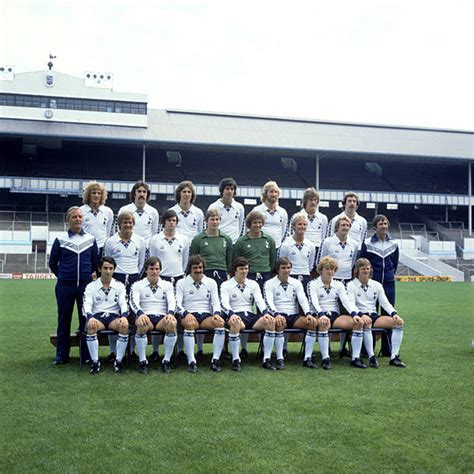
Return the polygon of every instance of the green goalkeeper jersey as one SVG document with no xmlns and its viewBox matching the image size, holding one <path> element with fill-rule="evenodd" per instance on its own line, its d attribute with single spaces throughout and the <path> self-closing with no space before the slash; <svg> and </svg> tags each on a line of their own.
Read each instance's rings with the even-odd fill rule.
<svg viewBox="0 0 474 474">
<path fill-rule="evenodd" d="M 272 237 L 264 233 L 259 237 L 253 238 L 247 233 L 236 241 L 234 248 L 234 258 L 241 256 L 246 258 L 249 262 L 249 268 L 250 272 L 260 273 L 272 271 L 274 269 L 276 260 L 276 251 L 275 242 Z"/>
</svg>

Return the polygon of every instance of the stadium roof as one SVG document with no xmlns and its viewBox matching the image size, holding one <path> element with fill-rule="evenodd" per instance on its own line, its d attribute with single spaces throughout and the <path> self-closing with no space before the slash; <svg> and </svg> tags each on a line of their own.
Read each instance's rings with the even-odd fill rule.
<svg viewBox="0 0 474 474">
<path fill-rule="evenodd" d="M 474 132 L 329 122 L 273 117 L 236 115 L 220 113 L 148 109 L 147 115 L 136 115 L 125 113 L 106 113 L 83 110 L 51 110 L 46 119 L 42 108 L 0 105 L 0 136 L 56 138 L 90 141 L 115 142 L 128 142 L 151 145 L 181 147 L 225 147 L 273 150 L 307 156 L 319 154 L 346 153 L 354 157 L 369 154 L 456 160 L 474 160 Z M 147 96 L 143 94 L 116 92 L 112 90 L 113 75 L 89 73 L 84 79 L 55 71 L 36 71 L 21 74 L 7 73 L 6 79 L 0 81 L 0 92 L 4 94 L 26 94 L 106 100 L 147 102 Z"/>
<path fill-rule="evenodd" d="M 144 128 L 6 119 L 0 119 L 0 135 L 21 136 L 43 136 L 71 139 L 101 141 L 121 141 L 151 144 L 240 147 L 292 150 L 306 153 L 331 152 L 413 156 L 462 160 L 474 160 L 474 133 L 461 131 L 437 130 L 341 123 L 321 122 L 306 120 L 221 114 L 215 113 L 148 109 L 148 128 Z"/>
</svg>

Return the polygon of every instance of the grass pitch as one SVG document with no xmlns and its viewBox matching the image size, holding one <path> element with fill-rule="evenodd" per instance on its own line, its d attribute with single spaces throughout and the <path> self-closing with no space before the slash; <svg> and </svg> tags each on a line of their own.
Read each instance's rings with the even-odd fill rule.
<svg viewBox="0 0 474 474">
<path fill-rule="evenodd" d="M 278 472 L 474 472 L 474 351 L 470 348 L 474 333 L 474 285 L 466 283 L 404 283 L 397 286 L 397 307 L 407 323 L 401 355 L 409 367 L 405 370 L 389 367 L 387 358 L 380 358 L 381 369 L 356 370 L 348 366 L 348 359 L 334 360 L 332 372 L 304 369 L 297 357 L 298 347 L 294 345 L 285 371 L 271 373 L 262 369 L 253 356 L 240 373 L 231 372 L 229 362 L 221 374 L 210 373 L 207 365 L 201 365 L 199 374 L 188 374 L 184 363 L 168 377 L 155 369 L 146 377 L 130 369 L 122 376 L 115 375 L 105 363 L 99 376 L 93 376 L 78 367 L 77 348 L 73 348 L 71 365 L 53 367 L 54 348 L 49 344 L 49 334 L 57 326 L 53 281 L 0 281 L 0 344 L 2 409 L 0 435 L 0 472 Z"/>
</svg>

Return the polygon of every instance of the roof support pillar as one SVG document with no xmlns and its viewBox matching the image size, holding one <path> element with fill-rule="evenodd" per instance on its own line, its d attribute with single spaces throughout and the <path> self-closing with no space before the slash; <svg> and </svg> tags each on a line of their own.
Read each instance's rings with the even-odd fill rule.
<svg viewBox="0 0 474 474">
<path fill-rule="evenodd" d="M 317 154 L 316 156 L 316 160 L 315 179 L 315 187 L 318 192 L 319 192 L 320 187 L 319 185 L 320 177 L 319 158 L 319 154 Z"/>
<path fill-rule="evenodd" d="M 468 218 L 469 236 L 472 236 L 472 182 L 472 162 L 468 162 L 468 200 L 469 198 L 468 205 Z"/>
<path fill-rule="evenodd" d="M 146 144 L 143 144 L 142 147 L 142 181 L 146 181 Z"/>
</svg>

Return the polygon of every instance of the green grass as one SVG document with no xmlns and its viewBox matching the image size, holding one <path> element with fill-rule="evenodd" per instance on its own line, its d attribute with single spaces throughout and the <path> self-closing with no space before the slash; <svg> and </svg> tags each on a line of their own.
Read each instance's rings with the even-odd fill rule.
<svg viewBox="0 0 474 474">
<path fill-rule="evenodd" d="M 401 355 L 409 367 L 405 370 L 388 367 L 388 359 L 381 359 L 381 369 L 360 371 L 350 368 L 347 360 L 334 360 L 332 372 L 304 369 L 296 358 L 298 348 L 294 344 L 287 370 L 273 373 L 262 370 L 253 357 L 240 374 L 230 371 L 228 362 L 222 374 L 213 374 L 204 364 L 197 375 L 188 374 L 183 364 L 168 377 L 156 370 L 145 377 L 130 369 L 122 376 L 116 376 L 104 363 L 102 372 L 94 377 L 78 367 L 75 347 L 71 365 L 59 367 L 51 366 L 55 349 L 49 344 L 49 333 L 56 328 L 54 283 L 49 281 L 0 281 L 0 353 L 1 367 L 0 472 L 217 472 L 474 472 L 474 352 L 470 347 L 474 334 L 474 285 L 458 283 L 398 283 L 398 310 L 407 323 Z"/>
</svg>

